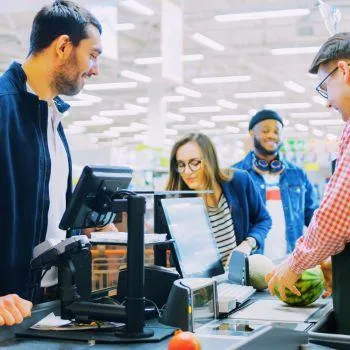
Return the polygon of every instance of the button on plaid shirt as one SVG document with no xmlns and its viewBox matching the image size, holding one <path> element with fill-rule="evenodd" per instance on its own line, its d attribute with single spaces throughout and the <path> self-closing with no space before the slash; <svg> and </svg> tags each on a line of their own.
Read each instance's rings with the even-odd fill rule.
<svg viewBox="0 0 350 350">
<path fill-rule="evenodd" d="M 315 266 L 331 255 L 335 255 L 344 249 L 346 244 L 350 241 L 350 119 L 345 127 L 341 140 L 338 159 L 336 169 L 329 182 L 323 199 L 318 210 L 314 214 L 306 234 L 299 238 L 296 244 L 294 251 L 288 259 L 288 264 L 295 273 L 301 273 L 305 270 Z"/>
</svg>

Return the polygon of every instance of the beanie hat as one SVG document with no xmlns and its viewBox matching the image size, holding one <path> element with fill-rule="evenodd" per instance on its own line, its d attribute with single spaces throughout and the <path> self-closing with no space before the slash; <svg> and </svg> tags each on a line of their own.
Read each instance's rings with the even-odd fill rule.
<svg viewBox="0 0 350 350">
<path fill-rule="evenodd" d="M 284 126 L 282 119 L 278 113 L 272 110 L 264 109 L 259 111 L 251 118 L 251 119 L 249 123 L 249 130 L 250 130 L 257 124 L 264 120 L 276 120 L 281 123 L 282 126 Z"/>
</svg>

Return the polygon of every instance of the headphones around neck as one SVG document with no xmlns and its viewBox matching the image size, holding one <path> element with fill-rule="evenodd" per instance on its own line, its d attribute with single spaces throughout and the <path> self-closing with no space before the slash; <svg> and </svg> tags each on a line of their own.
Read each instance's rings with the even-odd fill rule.
<svg viewBox="0 0 350 350">
<path fill-rule="evenodd" d="M 277 158 L 269 162 L 263 159 L 258 158 L 254 152 L 253 154 L 253 165 L 259 170 L 263 172 L 279 173 L 283 171 L 283 164 L 279 159 L 277 155 Z"/>
</svg>

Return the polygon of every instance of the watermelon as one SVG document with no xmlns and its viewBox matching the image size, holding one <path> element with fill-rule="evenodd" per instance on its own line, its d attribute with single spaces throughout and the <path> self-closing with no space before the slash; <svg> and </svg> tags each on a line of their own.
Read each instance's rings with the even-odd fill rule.
<svg viewBox="0 0 350 350">
<path fill-rule="evenodd" d="M 286 289 L 286 300 L 282 300 L 278 292 L 277 286 L 275 289 L 275 293 L 278 298 L 286 303 L 291 306 L 305 306 L 309 305 L 315 301 L 320 297 L 324 290 L 325 284 L 323 273 L 320 266 L 310 269 L 306 270 L 295 284 L 296 288 L 301 292 L 301 297 L 294 294 L 288 289 Z"/>
<path fill-rule="evenodd" d="M 259 254 L 255 254 L 248 257 L 249 267 L 249 279 L 250 285 L 259 291 L 261 291 L 267 288 L 267 284 L 265 280 L 265 275 L 273 270 L 274 264 L 269 258 L 263 255 Z"/>
</svg>

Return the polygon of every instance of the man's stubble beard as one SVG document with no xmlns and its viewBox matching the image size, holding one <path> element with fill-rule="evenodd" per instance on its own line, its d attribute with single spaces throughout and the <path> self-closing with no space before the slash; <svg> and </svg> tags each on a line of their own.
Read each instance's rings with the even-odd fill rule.
<svg viewBox="0 0 350 350">
<path fill-rule="evenodd" d="M 58 71 L 54 72 L 53 76 L 52 85 L 58 95 L 63 95 L 72 96 L 78 94 L 82 88 L 78 85 L 80 74 L 77 68 L 77 60 L 75 52 L 73 52 L 71 57 Z"/>
</svg>

